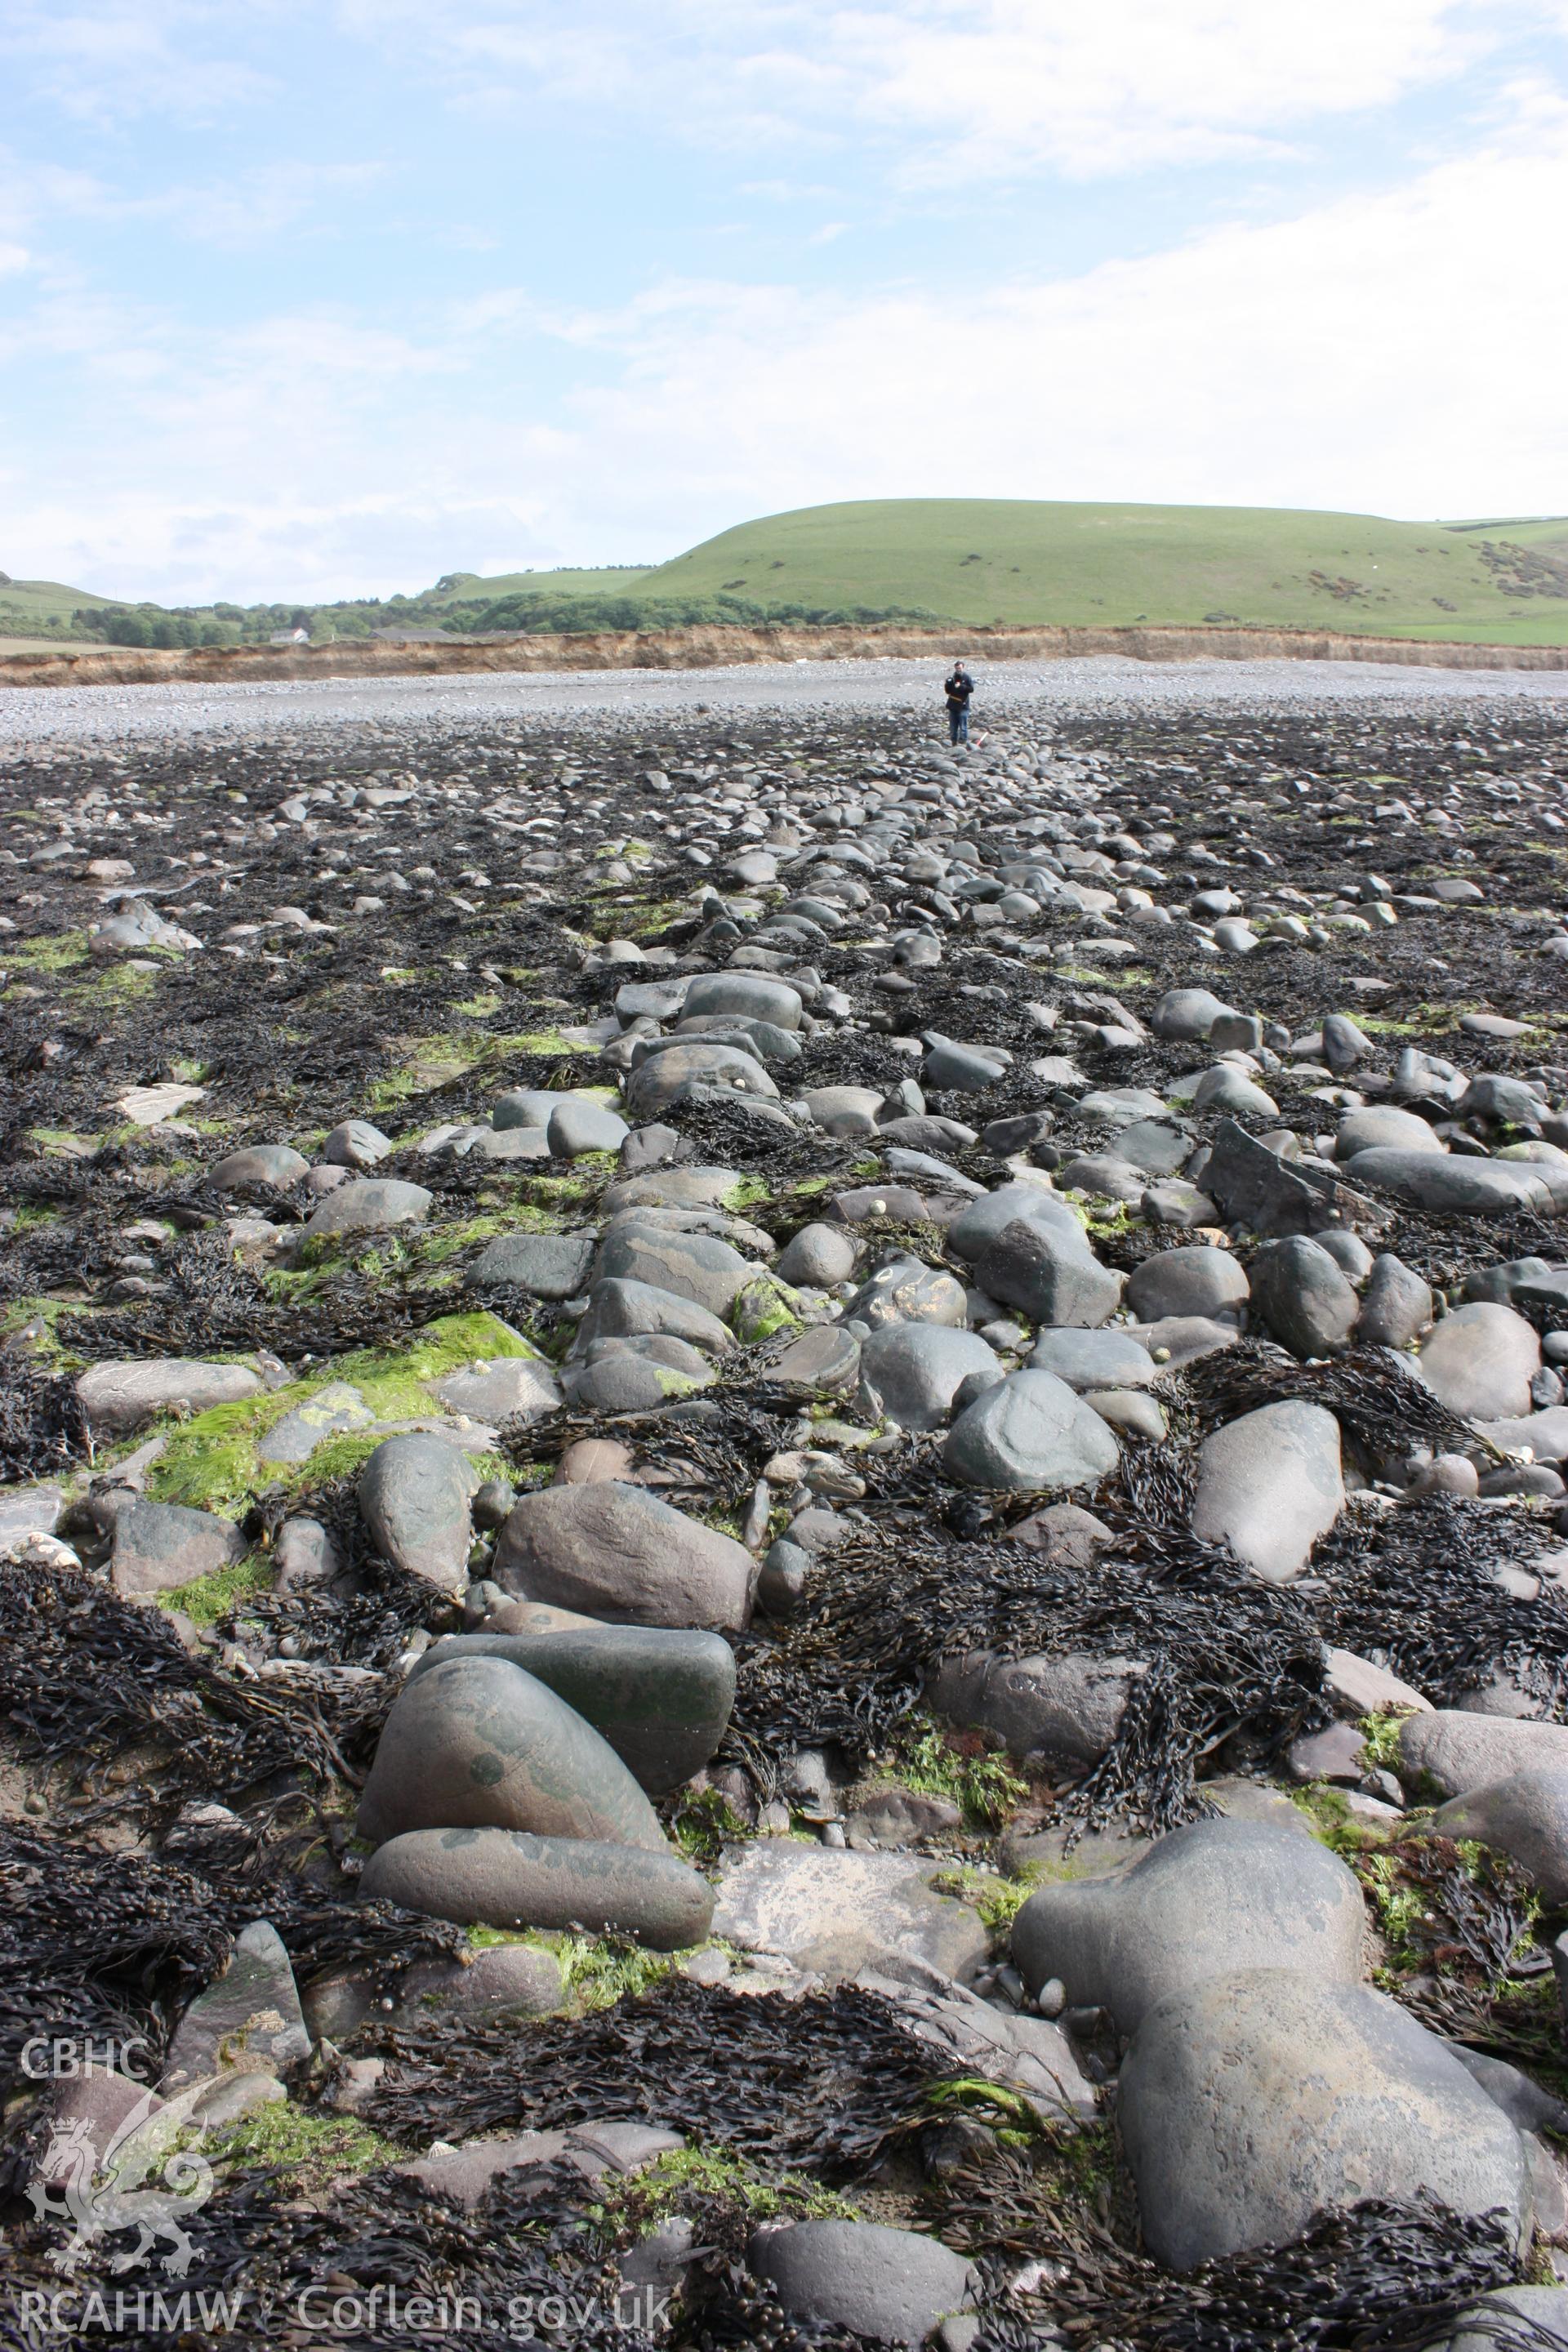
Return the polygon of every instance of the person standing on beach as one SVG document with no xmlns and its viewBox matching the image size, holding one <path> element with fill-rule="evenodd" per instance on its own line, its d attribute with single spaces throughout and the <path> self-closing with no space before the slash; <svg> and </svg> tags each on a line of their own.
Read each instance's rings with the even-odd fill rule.
<svg viewBox="0 0 1568 2352">
<path fill-rule="evenodd" d="M 945 682 L 944 689 L 950 725 L 950 740 L 953 745 L 968 742 L 969 703 L 973 691 L 973 682 L 959 656 Z"/>
</svg>

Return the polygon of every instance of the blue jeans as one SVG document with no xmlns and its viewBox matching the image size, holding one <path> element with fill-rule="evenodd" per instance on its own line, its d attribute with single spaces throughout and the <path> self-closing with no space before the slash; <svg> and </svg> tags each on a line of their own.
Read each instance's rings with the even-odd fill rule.
<svg viewBox="0 0 1568 2352">
<path fill-rule="evenodd" d="M 952 744 L 967 743 L 969 740 L 969 713 L 967 704 L 949 707 L 950 730 L 950 740 Z"/>
</svg>

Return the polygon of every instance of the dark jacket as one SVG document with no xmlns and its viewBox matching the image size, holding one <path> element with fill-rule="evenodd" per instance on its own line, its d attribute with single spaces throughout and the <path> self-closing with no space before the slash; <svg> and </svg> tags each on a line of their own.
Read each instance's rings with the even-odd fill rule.
<svg viewBox="0 0 1568 2352">
<path fill-rule="evenodd" d="M 973 691 L 973 683 L 968 673 L 961 667 L 954 669 L 946 680 L 944 688 L 949 707 L 954 709 L 965 708 Z"/>
</svg>

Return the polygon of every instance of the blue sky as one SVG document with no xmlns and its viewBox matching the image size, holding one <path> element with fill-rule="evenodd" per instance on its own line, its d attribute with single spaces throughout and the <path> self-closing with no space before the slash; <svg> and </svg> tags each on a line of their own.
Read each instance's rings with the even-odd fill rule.
<svg viewBox="0 0 1568 2352">
<path fill-rule="evenodd" d="M 1414 516 L 1568 510 L 1568 0 L 25 0 L 0 9 L 0 570 L 173 602 L 412 591 L 447 570 L 658 560 L 748 516 L 829 499 L 954 494 L 1339 507 Z"/>
</svg>

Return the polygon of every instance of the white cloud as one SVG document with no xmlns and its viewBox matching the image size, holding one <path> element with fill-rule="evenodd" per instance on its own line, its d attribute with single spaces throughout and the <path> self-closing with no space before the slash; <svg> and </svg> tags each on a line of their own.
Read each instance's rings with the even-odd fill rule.
<svg viewBox="0 0 1568 2352">
<path fill-rule="evenodd" d="M 1568 365 L 1568 261 L 1557 226 L 1568 212 L 1568 119 L 1539 116 L 1527 146 L 1471 156 L 1377 197 L 1346 199 L 1275 226 L 1228 226 L 1148 259 L 1111 263 L 1076 278 L 975 290 L 956 311 L 921 289 L 831 304 L 791 289 L 671 287 L 586 330 L 624 354 L 625 383 L 581 397 L 580 437 L 609 494 L 580 477 L 575 501 L 598 542 L 613 509 L 634 540 L 688 516 L 687 540 L 743 515 L 837 498 L 945 493 L 956 479 L 972 495 L 1310 505 L 1412 514 L 1568 509 L 1568 446 L 1563 438 L 1560 386 Z"/>
<path fill-rule="evenodd" d="M 622 306 L 562 317 L 522 288 L 416 313 L 397 331 L 343 307 L 288 312 L 216 335 L 68 290 L 42 299 L 19 330 L 30 366 L 59 361 L 93 419 L 52 478 L 7 438 L 7 569 L 174 600 L 390 591 L 523 548 L 537 561 L 609 562 L 668 553 L 745 517 L 834 499 L 944 494 L 1351 508 L 1411 515 L 1568 510 L 1560 386 L 1568 370 L 1568 111 L 1533 87 L 1506 138 L 1384 193 L 1344 198 L 1274 226 L 1226 226 L 1152 256 L 1068 276 L 972 287 L 957 309 L 922 283 L 853 299 L 808 288 L 672 280 Z M 550 396 L 537 388 L 562 371 L 577 390 Z"/>
<path fill-rule="evenodd" d="M 840 145 L 879 140 L 896 175 L 912 183 L 978 179 L 1043 168 L 1085 178 L 1154 166 L 1268 156 L 1304 128 L 1337 115 L 1382 107 L 1547 24 L 1563 0 L 669 0 L 656 13 L 631 0 L 578 0 L 569 15 L 557 0 L 473 0 L 460 11 L 431 9 L 421 0 L 339 0 L 341 19 L 360 35 L 429 58 L 468 102 L 489 109 L 543 96 L 639 114 L 673 132 L 743 145 L 769 137 Z"/>
<path fill-rule="evenodd" d="M 154 112 L 202 120 L 221 114 L 275 88 L 271 77 L 231 53 L 243 29 L 252 33 L 292 8 L 292 0 L 247 0 L 237 14 L 216 0 L 79 0 L 75 6 L 55 5 L 55 0 L 9 0 L 0 25 L 0 55 L 8 58 L 11 82 L 89 122 L 118 121 Z"/>
</svg>

